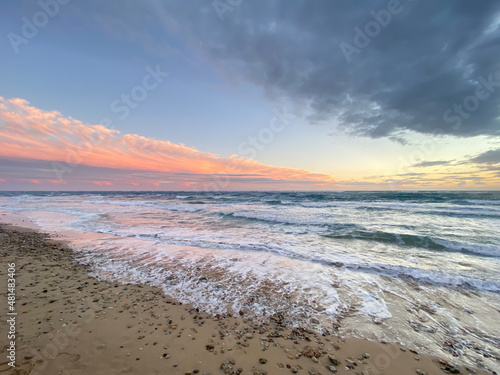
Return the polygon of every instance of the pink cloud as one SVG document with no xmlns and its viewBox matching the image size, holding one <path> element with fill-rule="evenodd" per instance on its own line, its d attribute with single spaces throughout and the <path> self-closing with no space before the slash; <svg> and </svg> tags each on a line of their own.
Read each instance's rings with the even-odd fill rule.
<svg viewBox="0 0 500 375">
<path fill-rule="evenodd" d="M 112 186 L 113 184 L 112 182 L 108 181 L 91 181 L 92 184 L 100 186 Z"/>
<path fill-rule="evenodd" d="M 138 187 L 138 186 L 149 187 L 153 186 L 156 187 L 160 186 L 160 182 L 156 181 L 142 181 L 140 182 L 134 181 L 129 183 L 130 185 Z"/>
<path fill-rule="evenodd" d="M 5 183 L 6 181 L 6 179 L 2 178 L 0 178 L 0 183 Z"/>
<path fill-rule="evenodd" d="M 59 111 L 45 111 L 34 107 L 26 100 L 17 98 L 7 99 L 0 97 L 0 120 L 4 123 L 0 130 L 0 157 L 35 160 L 58 161 L 72 170 L 80 165 L 131 170 L 139 170 L 172 173 L 184 173 L 210 175 L 234 175 L 241 179 L 266 179 L 274 181 L 325 183 L 333 183 L 331 175 L 315 173 L 305 170 L 262 164 L 257 161 L 233 155 L 227 159 L 211 153 L 202 152 L 194 148 L 179 144 L 147 138 L 136 134 L 122 134 L 117 130 L 109 129 L 101 125 L 85 124 L 70 117 L 63 117 Z M 158 181 L 150 186 L 160 186 Z"/>
<path fill-rule="evenodd" d="M 48 183 L 56 185 L 65 185 L 66 183 L 67 182 L 63 180 L 59 180 L 51 179 L 52 180 L 48 180 Z"/>
</svg>

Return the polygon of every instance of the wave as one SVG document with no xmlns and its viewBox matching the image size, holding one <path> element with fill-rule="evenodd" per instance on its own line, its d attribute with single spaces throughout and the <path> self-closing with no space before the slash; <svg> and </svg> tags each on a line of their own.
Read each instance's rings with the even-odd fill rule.
<svg viewBox="0 0 500 375">
<path fill-rule="evenodd" d="M 220 197 L 214 196 L 209 196 L 202 194 L 198 194 L 200 195 L 177 195 L 176 194 L 175 199 L 184 200 L 189 200 L 187 201 L 193 200 L 200 201 L 209 200 L 213 200 L 220 199 Z"/>
<path fill-rule="evenodd" d="M 447 216 L 461 218 L 475 218 L 479 217 L 492 218 L 500 218 L 500 201 L 472 200 L 468 201 L 452 202 L 434 202 L 394 201 L 382 201 L 336 200 L 327 199 L 321 200 L 283 200 L 274 199 L 261 202 L 264 204 L 275 206 L 291 206 L 307 208 L 328 209 L 326 208 L 345 209 L 350 209 L 362 211 L 389 211 L 422 215 L 430 215 Z"/>
<path fill-rule="evenodd" d="M 496 206 L 500 206 L 500 200 L 484 200 L 476 199 L 474 200 L 466 200 L 467 203 L 474 205 L 481 205 Z"/>
<path fill-rule="evenodd" d="M 203 210 L 203 207 L 197 207 L 197 205 L 205 204 L 205 202 L 190 202 L 189 204 L 185 203 L 166 202 L 159 202 L 155 201 L 151 202 L 143 201 L 104 201 L 106 202 L 98 201 L 84 201 L 84 203 L 91 204 L 106 205 L 110 205 L 130 207 L 148 207 L 158 209 L 162 209 L 170 211 L 195 212 Z"/>
<path fill-rule="evenodd" d="M 266 223 L 274 223 L 286 225 L 315 226 L 344 225 L 339 223 L 333 222 L 332 219 L 325 218 L 325 220 L 309 219 L 301 217 L 298 215 L 276 215 L 272 213 L 266 213 L 258 211 L 222 212 L 220 211 L 216 213 L 222 218 L 231 219 L 254 221 Z M 344 224 L 349 225 L 351 224 Z"/>
<path fill-rule="evenodd" d="M 362 272 L 374 273 L 397 278 L 408 279 L 412 279 L 417 281 L 433 285 L 459 287 L 467 289 L 473 289 L 498 293 L 500 290 L 500 283 L 497 279 L 489 280 L 482 279 L 466 276 L 457 275 L 445 272 L 424 270 L 417 268 L 379 264 L 362 265 L 358 266 L 345 264 L 344 267 Z"/>
<path fill-rule="evenodd" d="M 143 231 L 137 227 L 121 228 L 110 226 L 106 214 L 96 214 L 87 216 L 77 223 L 73 223 L 72 227 L 123 237 L 132 237 L 145 241 L 203 249 L 218 250 L 226 250 L 242 252 L 260 252 L 301 262 L 319 264 L 326 267 L 380 275 L 403 279 L 408 278 L 435 285 L 446 285 L 495 292 L 500 291 L 500 282 L 493 280 L 487 280 L 465 275 L 457 275 L 449 272 L 426 270 L 422 268 L 391 264 L 372 260 L 368 261 L 362 257 L 342 250 L 344 245 L 334 251 L 310 251 L 306 248 L 298 248 L 276 244 L 258 242 L 252 243 L 233 242 L 229 240 L 202 238 L 187 234 L 178 236 L 166 233 Z M 453 244 L 445 240 L 413 235 L 400 235 L 382 232 L 370 232 L 361 230 L 354 225 L 340 224 L 334 227 L 337 234 L 330 233 L 322 236 L 334 238 L 360 239 L 396 243 L 400 246 L 409 246 L 418 247 L 441 251 L 451 250 L 464 252 L 463 247 L 459 243 Z M 498 248 L 479 246 L 475 248 L 468 248 L 467 252 L 484 255 L 498 256 Z"/>
<path fill-rule="evenodd" d="M 258 243 L 243 244 L 208 240 L 183 239 L 148 233 L 118 233 L 114 230 L 101 228 L 100 233 L 112 234 L 121 237 L 132 237 L 147 241 L 152 241 L 159 243 L 216 250 L 234 250 L 244 252 L 260 252 L 297 261 L 318 264 L 341 271 L 369 273 L 401 279 L 411 279 L 434 285 L 441 285 L 494 292 L 500 292 L 500 282 L 496 280 L 486 280 L 439 271 L 425 270 L 418 268 L 373 262 L 368 264 L 360 258 L 343 254 L 337 254 L 301 253 L 292 249 L 270 244 Z"/>
<path fill-rule="evenodd" d="M 405 234 L 399 234 L 380 231 L 370 231 L 357 229 L 348 233 L 334 233 L 324 234 L 323 237 L 339 239 L 355 239 L 368 240 L 372 241 L 390 243 L 402 246 L 423 247 L 429 249 L 443 250 L 447 247 L 437 242 L 428 237 Z"/>
<path fill-rule="evenodd" d="M 494 257 L 500 257 L 500 246 L 493 243 L 474 243 L 462 242 L 436 236 L 433 237 L 419 234 L 408 234 L 368 229 L 359 224 L 344 222 L 337 222 L 339 217 L 310 215 L 306 216 L 295 215 L 285 212 L 240 211 L 241 212 L 218 212 L 223 218 L 240 220 L 244 220 L 267 223 L 273 223 L 285 225 L 291 225 L 303 227 L 318 227 L 320 231 L 327 230 L 327 233 L 318 233 L 323 237 L 335 239 L 344 239 L 373 241 L 407 247 L 424 248 L 429 250 L 458 252 L 476 255 Z M 396 224 L 392 226 L 402 231 L 412 227 L 404 224 Z"/>
<path fill-rule="evenodd" d="M 373 231 L 357 229 L 349 232 L 342 232 L 323 234 L 322 237 L 337 239 L 351 239 L 373 241 L 411 247 L 423 248 L 431 250 L 444 251 L 449 251 L 467 253 L 474 255 L 478 255 L 494 257 L 500 257 L 500 249 L 498 246 L 485 244 L 466 244 L 456 241 L 452 241 L 440 238 L 433 238 L 426 236 L 407 234 L 392 233 L 380 231 Z"/>
</svg>

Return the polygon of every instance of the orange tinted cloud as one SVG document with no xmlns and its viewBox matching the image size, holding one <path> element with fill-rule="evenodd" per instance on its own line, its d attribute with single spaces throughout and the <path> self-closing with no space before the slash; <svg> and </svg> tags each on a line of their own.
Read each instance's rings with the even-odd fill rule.
<svg viewBox="0 0 500 375">
<path fill-rule="evenodd" d="M 112 182 L 108 181 L 91 181 L 92 184 L 100 186 L 112 186 L 113 184 Z"/>
<path fill-rule="evenodd" d="M 29 102 L 20 98 L 8 99 L 0 97 L 0 121 L 4 123 L 0 128 L 0 157 L 54 161 L 58 161 L 72 168 L 82 165 L 130 170 L 139 170 L 172 173 L 185 173 L 211 175 L 236 175 L 240 178 L 257 179 L 262 178 L 279 181 L 301 181 L 321 183 L 334 182 L 329 175 L 314 173 L 310 171 L 269 165 L 234 155 L 228 158 L 223 158 L 211 153 L 202 152 L 194 148 L 179 144 L 147 138 L 136 134 L 122 134 L 117 130 L 109 129 L 101 125 L 85 124 L 70 117 L 64 117 L 59 111 L 45 111 L 31 106 Z M 94 184 L 110 186 L 100 181 L 93 181 Z M 157 181 L 154 186 L 160 185 Z"/>
<path fill-rule="evenodd" d="M 52 180 L 48 180 L 48 183 L 56 185 L 65 185 L 66 183 L 66 181 L 62 180 L 50 179 Z"/>
</svg>

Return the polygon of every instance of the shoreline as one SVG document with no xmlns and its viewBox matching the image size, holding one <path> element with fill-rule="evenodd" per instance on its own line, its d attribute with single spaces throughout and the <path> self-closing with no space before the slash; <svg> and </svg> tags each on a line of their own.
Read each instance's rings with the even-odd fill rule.
<svg viewBox="0 0 500 375">
<path fill-rule="evenodd" d="M 381 374 L 419 374 L 462 373 L 493 374 L 486 371 L 458 366 L 395 344 L 377 342 L 354 338 L 341 338 L 333 334 L 321 334 L 305 329 L 286 326 L 286 316 L 273 316 L 269 319 L 223 316 L 211 316 L 190 305 L 183 304 L 166 295 L 159 288 L 141 284 L 121 284 L 117 282 L 101 281 L 89 275 L 90 267 L 77 262 L 71 250 L 64 242 L 50 239 L 49 235 L 30 229 L 0 224 L 0 252 L 2 256 L 2 270 L 6 270 L 15 257 L 17 290 L 16 295 L 17 326 L 16 355 L 16 368 L 9 368 L 4 356 L 0 362 L 0 372 L 16 374 L 101 374 L 142 373 L 197 374 L 252 374 L 256 375 L 300 373 L 313 375 L 330 373 L 370 375 Z M 8 350 L 7 339 L 8 325 L 4 318 L 0 327 L 4 353 Z M 6 275 L 1 281 L 1 298 L 7 300 Z"/>
</svg>

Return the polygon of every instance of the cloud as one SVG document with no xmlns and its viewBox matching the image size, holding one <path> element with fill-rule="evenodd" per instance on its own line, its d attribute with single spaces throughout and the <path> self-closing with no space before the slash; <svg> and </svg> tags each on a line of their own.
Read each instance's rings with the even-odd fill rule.
<svg viewBox="0 0 500 375">
<path fill-rule="evenodd" d="M 142 186 L 157 186 L 174 182 L 192 185 L 207 183 L 211 180 L 224 181 L 218 185 L 229 189 L 231 181 L 250 182 L 256 178 L 261 182 L 286 181 L 301 184 L 328 183 L 333 181 L 331 176 L 310 171 L 269 165 L 234 155 L 228 158 L 222 157 L 179 144 L 147 138 L 136 134 L 122 134 L 117 130 L 112 130 L 100 125 L 89 125 L 55 111 L 46 111 L 33 107 L 24 99 L 6 99 L 0 98 L 0 159 L 9 160 L 7 168 L 16 160 L 51 161 L 50 167 L 22 165 L 25 174 L 30 172 L 30 177 L 37 173 L 44 179 L 51 180 L 57 175 L 56 180 L 63 181 L 69 175 L 83 166 L 89 166 L 118 171 L 115 178 L 131 186 L 136 183 Z M 87 172 L 85 180 L 94 185 L 109 186 L 113 183 L 107 178 L 97 179 Z M 154 172 L 150 179 L 137 179 L 131 174 L 126 182 L 127 175 L 138 171 L 149 171 Z M 20 171 L 12 167 L 9 173 L 15 174 Z"/>
<path fill-rule="evenodd" d="M 112 182 L 108 181 L 91 181 L 92 184 L 99 186 L 112 186 L 113 184 Z"/>
<path fill-rule="evenodd" d="M 499 149 L 491 150 L 485 152 L 475 157 L 470 159 L 470 162 L 478 164 L 496 164 L 500 163 L 500 147 Z"/>
<path fill-rule="evenodd" d="M 65 185 L 67 182 L 63 180 L 62 180 L 51 179 L 47 181 L 49 184 L 58 185 Z"/>
<path fill-rule="evenodd" d="M 498 178 L 500 176 L 482 171 L 463 171 L 465 172 L 445 173 L 412 173 L 398 174 L 390 176 L 385 175 L 375 176 L 371 176 L 361 181 L 346 180 L 334 182 L 336 186 L 342 186 L 346 188 L 354 188 L 359 187 L 387 189 L 436 189 L 491 188 L 498 188 Z"/>
<path fill-rule="evenodd" d="M 286 97 L 294 101 L 312 123 L 337 124 L 339 128 L 350 134 L 376 138 L 383 137 L 398 139 L 399 132 L 408 130 L 426 134 L 440 134 L 460 136 L 499 135 L 500 73 L 500 1 L 488 0 L 472 3 L 468 0 L 447 0 L 432 2 L 400 0 L 401 12 L 392 15 L 390 20 L 376 36 L 369 38 L 367 46 L 351 56 L 351 62 L 347 61 L 340 47 L 341 43 L 355 44 L 356 28 L 362 29 L 388 6 L 386 0 L 359 3 L 326 1 L 315 2 L 278 0 L 274 1 L 243 1 L 219 18 L 212 2 L 199 1 L 181 2 L 153 2 L 152 12 L 160 17 L 168 31 L 189 41 L 192 48 L 205 55 L 222 71 L 235 77 L 242 77 L 264 88 L 270 98 Z M 490 89 L 484 88 L 484 81 L 492 81 Z M 462 107 L 463 116 L 454 105 Z"/>
<path fill-rule="evenodd" d="M 422 162 L 412 165 L 412 167 L 428 167 L 437 166 L 448 165 L 452 162 L 450 161 L 425 161 L 423 162 Z"/>
</svg>

